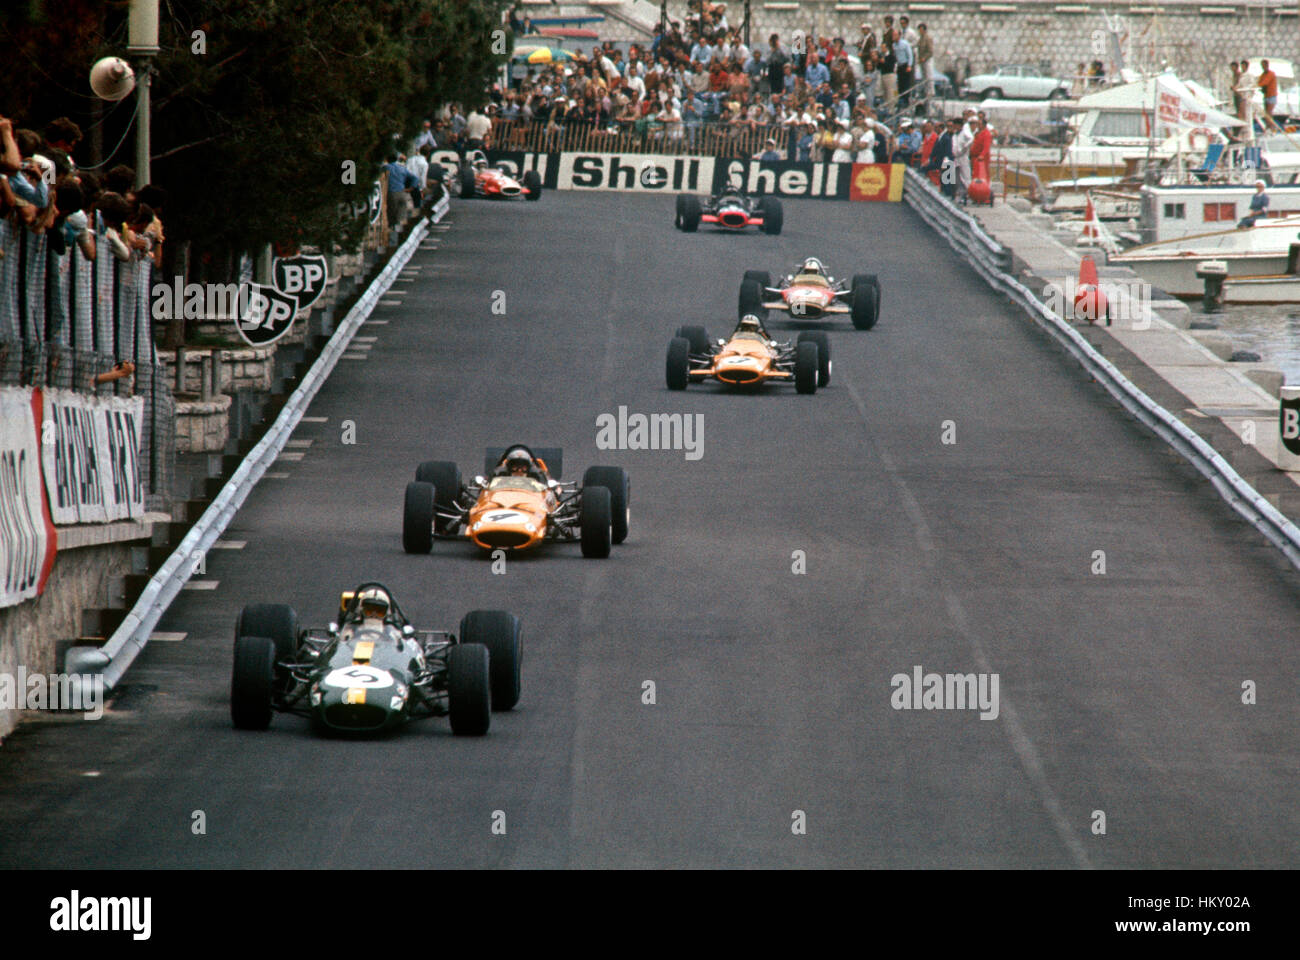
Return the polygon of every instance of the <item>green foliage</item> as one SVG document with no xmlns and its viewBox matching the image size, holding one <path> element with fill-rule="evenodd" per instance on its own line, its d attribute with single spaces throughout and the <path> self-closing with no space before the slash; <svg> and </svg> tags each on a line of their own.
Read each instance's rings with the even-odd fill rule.
<svg viewBox="0 0 1300 960">
<path fill-rule="evenodd" d="M 501 28 L 502 0 L 161 0 L 159 53 L 154 61 L 152 129 L 153 180 L 170 191 L 166 220 L 169 240 L 191 239 L 197 254 L 250 250 L 266 242 L 326 244 L 348 238 L 362 224 L 339 214 L 340 204 L 363 204 L 386 152 L 405 149 L 423 119 L 443 102 L 464 101 L 468 107 L 482 101 L 504 58 L 491 53 L 493 31 Z M 88 66 L 101 55 L 126 55 L 126 4 L 109 0 L 6 0 L 0 18 L 0 46 L 14 50 L 18 77 L 0 95 L 0 111 L 34 127 L 64 113 L 88 126 Z M 122 137 L 130 105 L 123 104 L 102 128 L 106 152 Z M 345 161 L 355 163 L 356 185 L 342 183 Z M 113 163 L 133 161 L 133 135 Z"/>
</svg>

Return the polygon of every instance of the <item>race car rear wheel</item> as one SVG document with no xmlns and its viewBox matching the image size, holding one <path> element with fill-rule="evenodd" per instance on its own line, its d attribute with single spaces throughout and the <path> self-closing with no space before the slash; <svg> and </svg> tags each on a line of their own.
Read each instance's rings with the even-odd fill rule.
<svg viewBox="0 0 1300 960">
<path fill-rule="evenodd" d="M 231 693 L 231 714 L 234 727 L 238 729 L 265 730 L 270 726 L 275 685 L 276 644 L 270 637 L 245 635 L 237 638 L 235 643 Z"/>
<path fill-rule="evenodd" d="M 527 200 L 532 201 L 536 201 L 540 199 L 542 192 L 543 186 L 540 174 L 535 170 L 530 170 L 523 173 L 522 183 L 528 189 Z"/>
<path fill-rule="evenodd" d="M 754 315 L 761 321 L 766 321 L 768 313 L 762 305 L 765 298 L 765 290 L 769 284 L 760 282 L 755 275 L 766 276 L 766 272 L 747 271 L 740 286 L 738 301 L 738 318 L 742 318 L 747 315 Z"/>
<path fill-rule="evenodd" d="M 686 232 L 697 232 L 702 215 L 702 210 L 699 198 L 692 195 L 679 195 L 680 211 L 678 215 L 680 229 Z"/>
<path fill-rule="evenodd" d="M 611 538 L 613 544 L 622 544 L 626 539 L 629 531 L 630 517 L 630 483 L 626 472 L 622 467 L 604 466 L 591 466 L 584 472 L 582 488 L 595 487 L 604 487 L 610 491 L 611 499 Z"/>
<path fill-rule="evenodd" d="M 817 344 L 819 365 L 818 372 L 818 387 L 825 387 L 829 384 L 831 375 L 831 350 L 828 335 L 823 331 L 805 331 L 798 335 L 797 342 L 811 342 Z"/>
<path fill-rule="evenodd" d="M 682 337 L 676 337 L 670 340 L 666 361 L 666 385 L 671 390 L 684 390 L 689 382 L 689 356 L 691 351 L 689 341 Z"/>
<path fill-rule="evenodd" d="M 246 605 L 238 614 L 235 630 L 236 642 L 241 637 L 265 637 L 271 639 L 275 652 L 276 663 L 293 663 L 296 657 L 299 635 L 298 618 L 293 608 L 285 603 Z M 276 691 L 283 692 L 291 684 L 291 676 L 288 671 L 276 667 L 275 671 Z"/>
<path fill-rule="evenodd" d="M 761 197 L 759 203 L 759 207 L 764 221 L 762 228 L 763 232 L 770 235 L 780 235 L 783 224 L 783 210 L 780 200 L 774 197 Z"/>
<path fill-rule="evenodd" d="M 473 736 L 485 734 L 489 730 L 491 709 L 490 656 L 488 648 L 481 644 L 458 643 L 449 649 L 447 659 L 448 676 L 447 681 L 449 716 L 452 734 Z"/>
<path fill-rule="evenodd" d="M 860 330 L 868 330 L 874 327 L 878 317 L 878 286 L 873 275 L 854 275 L 851 287 L 852 294 L 851 317 L 854 327 Z"/>
<path fill-rule="evenodd" d="M 710 348 L 710 344 L 706 329 L 702 326 L 680 326 L 675 336 L 687 339 L 690 345 L 690 352 L 696 355 L 707 354 Z"/>
<path fill-rule="evenodd" d="M 811 394 L 816 393 L 819 367 L 818 349 L 816 343 L 808 341 L 804 341 L 796 344 L 795 381 L 797 392 L 801 394 Z"/>
<path fill-rule="evenodd" d="M 583 490 L 581 501 L 580 534 L 582 555 L 588 558 L 607 558 L 610 553 L 612 538 L 611 526 L 612 522 L 611 493 L 606 487 L 596 486 Z"/>
<path fill-rule="evenodd" d="M 432 548 L 433 540 L 433 525 L 435 513 L 435 488 L 431 483 L 417 481 L 406 484 L 403 518 L 403 548 L 406 553 L 415 554 L 428 554 Z"/>
<path fill-rule="evenodd" d="M 459 175 L 460 187 L 460 196 L 467 199 L 475 197 L 476 193 L 476 177 L 472 168 L 461 170 Z"/>
<path fill-rule="evenodd" d="M 521 690 L 521 672 L 522 646 L 520 620 L 508 612 L 496 610 L 475 610 L 466 614 L 462 620 L 458 637 L 461 644 L 482 644 L 489 651 L 489 673 L 492 711 L 504 711 L 512 709 L 518 702 Z"/>
<path fill-rule="evenodd" d="M 462 480 L 458 465 L 454 462 L 438 461 L 425 461 L 418 465 L 415 477 L 416 481 L 432 484 L 435 489 L 435 510 L 441 512 L 450 512 L 455 510 L 455 502 L 461 492 Z M 439 523 L 435 515 L 435 531 L 445 533 L 445 523 Z"/>
</svg>

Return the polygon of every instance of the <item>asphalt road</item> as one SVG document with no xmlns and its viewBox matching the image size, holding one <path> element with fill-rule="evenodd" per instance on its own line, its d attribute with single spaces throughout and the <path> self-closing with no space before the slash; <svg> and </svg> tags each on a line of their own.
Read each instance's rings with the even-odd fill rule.
<svg viewBox="0 0 1300 960">
<path fill-rule="evenodd" d="M 905 206 L 788 202 L 783 236 L 675 233 L 670 198 L 549 193 L 539 204 L 456 202 L 439 250 L 419 253 L 401 305 L 380 307 L 368 359 L 341 362 L 295 435 L 313 444 L 258 487 L 225 536 L 247 547 L 213 552 L 206 568 L 217 589 L 184 592 L 159 629 L 187 632 L 184 642 L 150 644 L 104 721 L 28 723 L 0 749 L 0 867 L 1282 867 L 1297 863 L 1300 579 L 1179 460 L 1127 418 L 1015 310 L 1002 303 Z M 442 720 L 366 743 L 318 739 L 301 719 L 279 716 L 264 735 L 231 730 L 227 703 L 233 619 L 244 602 L 287 600 L 309 624 L 331 620 L 339 590 L 370 577 L 387 582 L 419 626 L 453 627 L 470 607 L 506 607 L 524 619 L 524 698 L 484 739 L 453 738 Z M 472 476 L 488 444 L 563 445 L 567 477 L 596 462 L 625 465 L 632 478 L 632 535 L 607 561 L 583 560 L 576 544 L 510 560 L 500 576 L 469 546 L 439 543 L 431 557 L 404 556 L 400 543 L 401 490 L 421 458 L 453 458 Z M 814 396 L 664 388 L 663 353 L 676 325 L 695 321 L 725 333 L 744 268 L 778 269 L 813 253 L 839 273 L 878 271 L 884 290 L 880 324 L 868 334 L 834 325 L 834 383 Z M 627 411 L 703 413 L 703 453 L 596 450 L 596 416 Z M 892 709 L 892 676 L 924 671 L 999 675 L 999 714 Z M 1257 684 L 1258 704 L 1242 704 L 1243 682 Z M 494 291 L 505 291 L 505 315 L 493 314 Z M 805 551 L 806 574 L 792 573 L 795 551 Z"/>
</svg>

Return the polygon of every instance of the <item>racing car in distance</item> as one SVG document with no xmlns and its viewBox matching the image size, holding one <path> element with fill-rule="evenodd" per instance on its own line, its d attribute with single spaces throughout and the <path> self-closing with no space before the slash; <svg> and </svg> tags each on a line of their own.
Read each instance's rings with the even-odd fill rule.
<svg viewBox="0 0 1300 960">
<path fill-rule="evenodd" d="M 780 200 L 771 196 L 748 197 L 734 187 L 728 186 L 712 197 L 704 197 L 688 194 L 678 194 L 676 201 L 675 227 L 686 232 L 697 232 L 700 223 L 712 224 L 725 229 L 739 230 L 749 226 L 756 226 L 765 233 L 772 235 L 780 234 L 783 223 L 783 212 Z"/>
<path fill-rule="evenodd" d="M 482 151 L 475 150 L 466 155 L 465 162 L 459 170 L 460 196 L 464 198 L 517 199 L 522 196 L 531 201 L 539 201 L 542 191 L 541 175 L 535 170 L 525 171 L 521 178 L 517 178 L 501 166 L 491 166 Z"/>
<path fill-rule="evenodd" d="M 406 485 L 403 520 L 403 549 L 408 553 L 428 554 L 435 539 L 468 539 L 485 550 L 527 550 L 547 541 L 580 541 L 583 557 L 608 558 L 612 544 L 622 544 L 628 535 L 630 486 L 626 472 L 621 467 L 595 466 L 586 469 L 581 484 L 561 482 L 563 452 L 557 448 L 537 448 L 536 452 L 519 443 L 505 448 L 487 448 L 483 474 L 466 485 L 455 462 L 425 461 L 416 468 L 415 481 Z"/>
<path fill-rule="evenodd" d="M 785 276 L 775 287 L 767 271 L 746 270 L 740 286 L 738 306 L 738 316 L 753 315 L 765 321 L 769 310 L 786 311 L 794 320 L 816 320 L 832 314 L 849 314 L 855 328 L 868 331 L 877 323 L 880 305 L 880 284 L 875 274 L 856 274 L 848 286 L 828 275 L 826 269 L 817 258 L 806 258 L 795 271 Z"/>
<path fill-rule="evenodd" d="M 318 732 L 363 733 L 391 730 L 413 720 L 448 715 L 454 735 L 481 735 L 489 729 L 491 712 L 513 709 L 520 697 L 521 622 L 508 612 L 477 610 L 464 615 L 458 633 L 413 628 L 385 586 L 369 581 L 341 594 L 339 619 L 325 628 L 299 629 L 296 612 L 289 605 L 276 603 L 245 606 L 237 617 L 230 709 L 235 728 L 265 731 L 275 711 L 309 717 Z"/>
<path fill-rule="evenodd" d="M 829 341 L 824 331 L 806 331 L 799 334 L 796 342 L 779 342 L 771 338 L 756 316 L 748 315 L 741 319 L 729 338 L 711 342 L 703 326 L 682 326 L 669 344 L 666 365 L 666 378 L 668 389 L 682 390 L 691 382 L 700 382 L 711 378 L 728 385 L 752 386 L 772 380 L 793 381 L 799 394 L 810 394 L 830 383 L 831 357 Z"/>
</svg>

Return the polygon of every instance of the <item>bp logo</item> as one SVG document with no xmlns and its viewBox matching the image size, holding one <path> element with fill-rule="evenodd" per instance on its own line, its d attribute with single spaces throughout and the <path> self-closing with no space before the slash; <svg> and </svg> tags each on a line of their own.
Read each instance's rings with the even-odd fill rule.
<svg viewBox="0 0 1300 960">
<path fill-rule="evenodd" d="M 276 258 L 273 264 L 272 275 L 275 288 L 282 294 L 295 301 L 298 310 L 306 309 L 316 302 L 322 294 L 328 281 L 327 262 L 323 255 L 299 255 L 287 258 Z"/>
<path fill-rule="evenodd" d="M 1280 402 L 1280 437 L 1283 445 L 1291 454 L 1300 455 L 1300 397 L 1284 398 Z"/>
<path fill-rule="evenodd" d="M 239 335 L 253 347 L 265 346 L 275 342 L 288 332 L 297 313 L 297 302 L 292 298 L 269 286 L 250 282 L 236 325 Z"/>
</svg>

